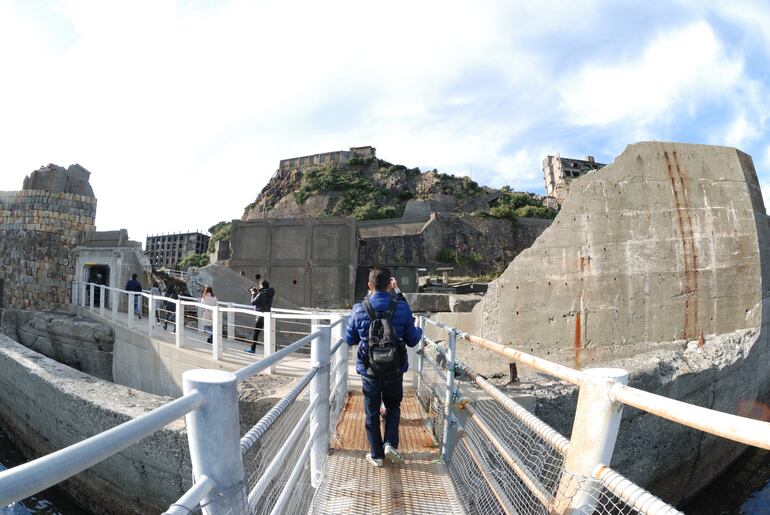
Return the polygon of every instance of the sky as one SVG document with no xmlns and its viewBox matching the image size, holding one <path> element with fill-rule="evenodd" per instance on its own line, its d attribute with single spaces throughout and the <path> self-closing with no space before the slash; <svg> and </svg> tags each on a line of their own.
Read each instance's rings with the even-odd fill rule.
<svg viewBox="0 0 770 515">
<path fill-rule="evenodd" d="M 353 1 L 73 0 L 0 0 L 0 190 L 20 190 L 25 176 L 50 162 L 66 167 L 76 162 L 88 169 L 97 200 L 97 230 L 128 229 L 131 238 L 143 242 L 148 234 L 205 230 L 219 221 L 239 218 L 276 171 L 280 159 L 367 145 L 376 146 L 378 156 L 391 162 L 470 177 L 481 184 L 543 193 L 542 159 L 551 154 L 610 162 L 630 143 L 645 140 L 674 141 L 734 146 L 752 155 L 765 196 L 770 190 L 770 2 L 748 0 L 714 1 L 483 0 L 476 2 L 441 0 L 370 2 Z"/>
</svg>

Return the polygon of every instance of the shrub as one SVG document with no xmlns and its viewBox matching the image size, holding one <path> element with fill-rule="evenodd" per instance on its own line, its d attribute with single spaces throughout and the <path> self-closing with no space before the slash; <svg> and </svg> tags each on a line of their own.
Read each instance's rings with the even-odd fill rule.
<svg viewBox="0 0 770 515">
<path fill-rule="evenodd" d="M 403 189 L 399 191 L 398 195 L 398 199 L 401 201 L 407 201 L 414 198 L 414 194 L 409 190 L 407 189 Z"/>
<path fill-rule="evenodd" d="M 184 268 L 195 267 L 201 267 L 205 266 L 209 264 L 209 258 L 208 254 L 194 254 L 184 257 L 180 263 L 180 267 Z"/>
<path fill-rule="evenodd" d="M 210 253 L 214 252 L 216 242 L 222 240 L 229 240 L 231 236 L 231 222 L 221 221 L 208 229 L 211 235 L 207 251 Z M 207 265 L 208 263 L 208 257 L 207 259 Z M 198 264 L 193 266 L 199 266 Z"/>
</svg>

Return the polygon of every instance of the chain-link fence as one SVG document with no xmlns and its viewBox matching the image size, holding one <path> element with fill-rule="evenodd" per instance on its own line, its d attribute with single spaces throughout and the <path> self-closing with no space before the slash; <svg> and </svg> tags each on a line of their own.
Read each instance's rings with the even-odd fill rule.
<svg viewBox="0 0 770 515">
<path fill-rule="evenodd" d="M 679 512 L 609 468 L 596 464 L 601 473 L 597 478 L 573 475 L 564 469 L 570 446 L 569 441 L 463 364 L 450 362 L 454 350 L 426 338 L 426 347 L 421 354 L 421 362 L 418 366 L 417 393 L 429 427 L 438 442 L 443 439 L 447 375 L 451 370 L 455 377 L 450 413 L 449 436 L 444 454 L 446 467 L 466 511 L 471 514 L 549 514 L 570 509 L 573 513 L 598 514 L 674 514 Z"/>
</svg>

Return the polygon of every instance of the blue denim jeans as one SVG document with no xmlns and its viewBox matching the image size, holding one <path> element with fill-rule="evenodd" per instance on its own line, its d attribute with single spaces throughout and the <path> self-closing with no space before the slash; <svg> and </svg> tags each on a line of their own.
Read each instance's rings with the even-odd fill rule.
<svg viewBox="0 0 770 515">
<path fill-rule="evenodd" d="M 383 447 L 384 443 L 388 443 L 395 448 L 398 448 L 399 438 L 400 406 L 403 396 L 403 373 L 396 376 L 386 378 L 371 376 L 362 376 L 364 403 L 364 407 L 366 418 L 365 426 L 370 446 L 372 458 L 384 458 Z M 380 426 L 380 408 L 382 402 L 386 408 L 384 440 Z"/>
</svg>

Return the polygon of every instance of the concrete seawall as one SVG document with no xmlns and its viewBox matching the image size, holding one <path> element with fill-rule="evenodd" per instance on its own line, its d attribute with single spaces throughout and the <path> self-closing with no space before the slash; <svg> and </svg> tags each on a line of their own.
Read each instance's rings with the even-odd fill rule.
<svg viewBox="0 0 770 515">
<path fill-rule="evenodd" d="M 51 360 L 0 334 L 0 423 L 15 443 L 28 456 L 40 456 L 68 446 L 144 414 L 171 400 L 98 379 Z M 125 514 L 162 512 L 191 486 L 191 469 L 183 420 L 178 420 L 135 445 L 63 483 L 59 486 L 79 502 L 96 513 Z"/>
</svg>

